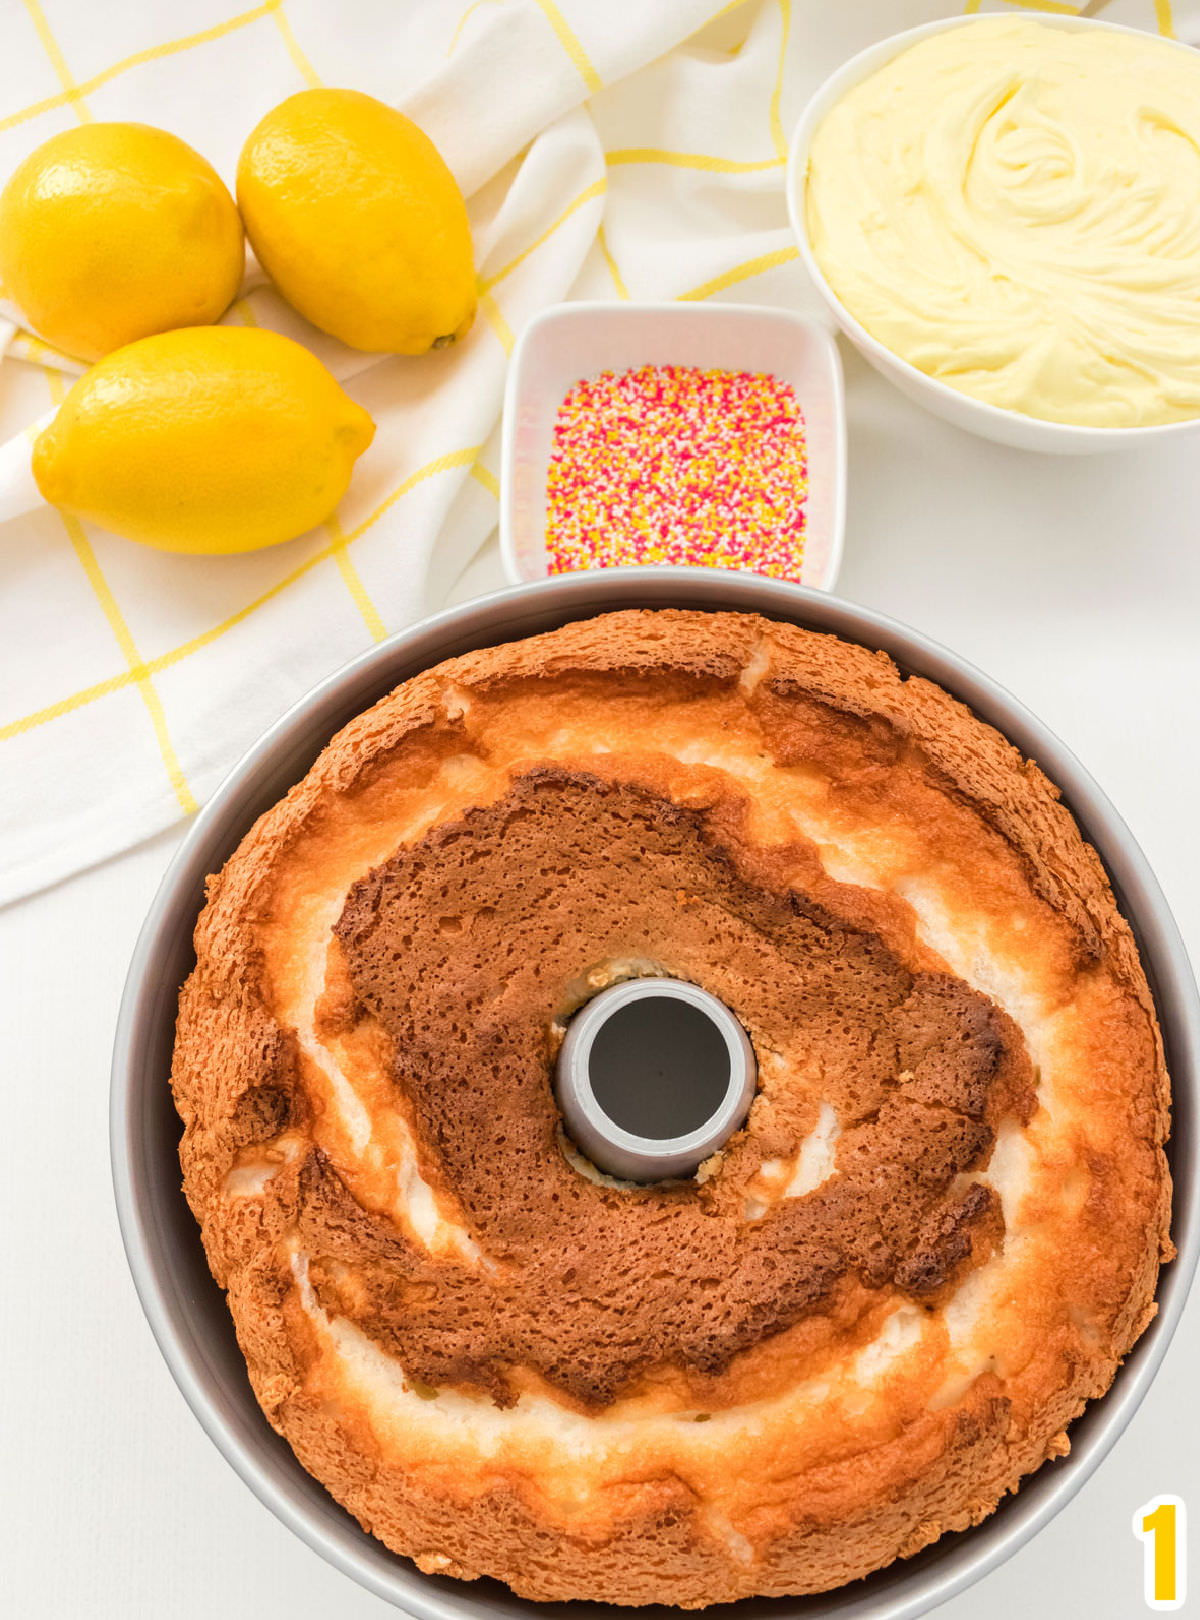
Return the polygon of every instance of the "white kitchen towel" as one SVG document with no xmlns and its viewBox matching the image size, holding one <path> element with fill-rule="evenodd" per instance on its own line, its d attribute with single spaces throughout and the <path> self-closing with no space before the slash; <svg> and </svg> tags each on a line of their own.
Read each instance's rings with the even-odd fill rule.
<svg viewBox="0 0 1200 1620">
<path fill-rule="evenodd" d="M 787 137 L 813 87 L 840 62 L 877 37 L 982 5 L 918 0 L 473 0 L 271 0 L 237 11 L 236 0 L 106 0 L 0 0 L 0 179 L 46 137 L 81 120 L 137 120 L 170 128 L 207 157 L 231 184 L 242 140 L 267 109 L 305 85 L 353 86 L 400 106 L 432 136 L 468 197 L 482 297 L 474 330 L 454 348 L 419 358 L 362 356 L 308 328 L 254 271 L 226 320 L 272 326 L 310 345 L 377 420 L 377 433 L 335 518 L 320 530 L 274 549 L 226 559 L 157 553 L 46 509 L 0 525 L 0 902 L 23 895 L 123 849 L 197 809 L 252 739 L 317 679 L 439 602 L 496 524 L 499 408 L 513 338 L 536 311 L 561 298 L 732 299 L 815 309 L 787 224 L 783 182 Z M 0 441 L 21 432 L 58 402 L 78 369 L 20 327 L 20 311 L 0 306 L 18 328 L 0 370 Z M 1169 33 L 1192 25 L 1198 0 L 1113 0 L 1102 8 L 1112 19 Z M 1011 10 L 1016 0 L 983 0 L 982 10 Z"/>
</svg>

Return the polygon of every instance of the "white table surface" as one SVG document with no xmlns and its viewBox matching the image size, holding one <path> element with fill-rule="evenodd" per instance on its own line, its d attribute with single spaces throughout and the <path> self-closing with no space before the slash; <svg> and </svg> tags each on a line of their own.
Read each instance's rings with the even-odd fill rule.
<svg viewBox="0 0 1200 1620">
<path fill-rule="evenodd" d="M 180 834 L 173 832 L 0 914 L 2 1149 L 0 1228 L 6 1235 L 0 1315 L 0 1613 L 26 1620 L 233 1616 L 383 1620 L 389 1609 L 322 1562 L 263 1510 L 207 1441 L 175 1389 L 141 1316 L 121 1250 L 110 1190 L 106 1125 L 109 1053 L 118 997 L 138 926 Z M 1065 738 L 1121 810 L 1158 873 L 1194 957 L 1200 961 L 1200 869 L 1195 858 L 1200 781 L 1200 444 L 1093 459 L 1045 459 L 989 445 L 933 420 L 848 356 L 851 492 L 842 594 L 911 622 L 992 672 Z M 1142 1551 L 1129 1530 L 1134 1509 L 1158 1493 L 1182 1494 L 1200 1512 L 1199 1294 L 1133 1427 L 1072 1505 L 1010 1564 L 938 1612 L 946 1620 L 1009 1620 L 1013 1614 L 1128 1620 L 1142 1612 Z M 493 542 L 450 594 L 457 601 L 502 583 Z M 966 509 L 953 491 L 972 490 Z"/>
</svg>

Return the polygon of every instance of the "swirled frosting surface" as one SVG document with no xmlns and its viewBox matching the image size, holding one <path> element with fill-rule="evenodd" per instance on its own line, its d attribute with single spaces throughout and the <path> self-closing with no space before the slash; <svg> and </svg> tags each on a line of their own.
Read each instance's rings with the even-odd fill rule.
<svg viewBox="0 0 1200 1620">
<path fill-rule="evenodd" d="M 1153 37 L 1104 29 L 1068 30 L 1038 21 L 985 18 L 923 39 L 846 93 L 819 124 L 810 151 L 806 198 L 808 231 L 815 255 L 833 291 L 871 335 L 925 373 L 982 401 L 1047 420 L 1109 428 L 1165 423 L 1200 416 L 1200 57 Z"/>
</svg>

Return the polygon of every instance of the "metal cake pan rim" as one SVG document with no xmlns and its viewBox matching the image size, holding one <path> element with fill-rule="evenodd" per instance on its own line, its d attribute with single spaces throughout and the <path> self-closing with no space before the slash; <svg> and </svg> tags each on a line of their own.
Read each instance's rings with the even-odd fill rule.
<svg viewBox="0 0 1200 1620">
<path fill-rule="evenodd" d="M 315 1551 L 361 1585 L 421 1620 L 474 1620 L 483 1615 L 547 1613 L 564 1606 L 523 1601 L 494 1583 L 466 1584 L 423 1574 L 366 1533 L 302 1468 L 259 1411 L 245 1376 L 221 1371 L 214 1340 L 232 1337 L 226 1306 L 189 1297 L 171 1261 L 170 1224 L 192 1223 L 188 1265 L 203 1251 L 174 1170 L 154 1158 L 149 1112 L 167 1087 L 160 1053 L 170 1041 L 180 975 L 162 968 L 185 934 L 189 951 L 202 877 L 222 865 L 260 811 L 246 808 L 264 777 L 272 800 L 285 790 L 268 775 L 292 760 L 299 775 L 338 726 L 404 677 L 470 646 L 492 645 L 621 607 L 676 607 L 751 612 L 806 625 L 888 653 L 902 670 L 938 681 L 1046 769 L 1100 855 L 1137 938 L 1154 991 L 1175 1088 L 1171 1153 L 1175 1184 L 1172 1230 L 1179 1256 L 1160 1274 L 1157 1315 L 1118 1373 L 1113 1385 L 1072 1427 L 1072 1457 L 1040 1469 L 988 1519 L 862 1581 L 816 1598 L 748 1599 L 723 1611 L 769 1620 L 805 1620 L 818 1613 L 862 1620 L 912 1620 L 963 1591 L 1011 1557 L 1073 1498 L 1123 1433 L 1153 1381 L 1183 1312 L 1200 1248 L 1200 1176 L 1196 1172 L 1196 1116 L 1200 1093 L 1200 1000 L 1181 935 L 1147 860 L 1109 799 L 1066 745 L 999 683 L 941 644 L 888 616 L 820 591 L 746 574 L 683 568 L 632 568 L 587 572 L 511 587 L 434 615 L 365 652 L 313 687 L 247 750 L 200 813 L 164 876 L 136 944 L 123 994 L 114 1044 L 110 1112 L 112 1175 L 121 1235 L 140 1303 L 173 1378 L 206 1433 L 258 1499 Z M 618 1606 L 590 1604 L 597 1616 Z M 163 1190 L 152 1191 L 156 1162 Z"/>
</svg>

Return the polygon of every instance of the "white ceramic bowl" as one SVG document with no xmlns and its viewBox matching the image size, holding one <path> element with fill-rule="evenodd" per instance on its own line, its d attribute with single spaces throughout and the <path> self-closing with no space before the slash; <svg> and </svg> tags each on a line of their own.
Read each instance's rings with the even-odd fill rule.
<svg viewBox="0 0 1200 1620">
<path fill-rule="evenodd" d="M 970 15 L 945 19 L 896 34 L 860 52 L 827 78 L 812 97 L 794 131 L 789 154 L 786 183 L 789 214 L 803 264 L 838 325 L 872 365 L 909 396 L 940 417 L 985 438 L 1019 448 L 1052 453 L 1083 453 L 1130 448 L 1183 434 L 1200 437 L 1200 419 L 1142 427 L 1103 428 L 1046 421 L 978 400 L 920 371 L 872 336 L 847 309 L 828 283 L 814 255 L 808 235 L 805 201 L 809 155 L 814 134 L 824 116 L 848 91 L 920 40 L 953 28 L 988 28 L 1001 20 L 993 15 Z M 1098 20 L 1038 11 L 1035 20 L 1046 26 L 1069 30 L 1098 29 L 1145 38 L 1144 32 Z M 1170 48 L 1190 51 L 1193 47 L 1167 39 Z"/>
<path fill-rule="evenodd" d="M 834 341 L 822 325 L 785 310 L 725 304 L 572 302 L 553 306 L 529 322 L 512 353 L 504 403 L 500 513 L 500 547 L 506 574 L 513 583 L 535 582 L 549 576 L 545 540 L 547 474 L 557 410 L 576 382 L 607 370 L 622 371 L 646 364 L 769 372 L 793 386 L 804 415 L 809 477 L 805 540 L 800 583 L 811 588 L 831 590 L 841 561 L 845 498 L 845 435 L 841 364 Z"/>
</svg>

